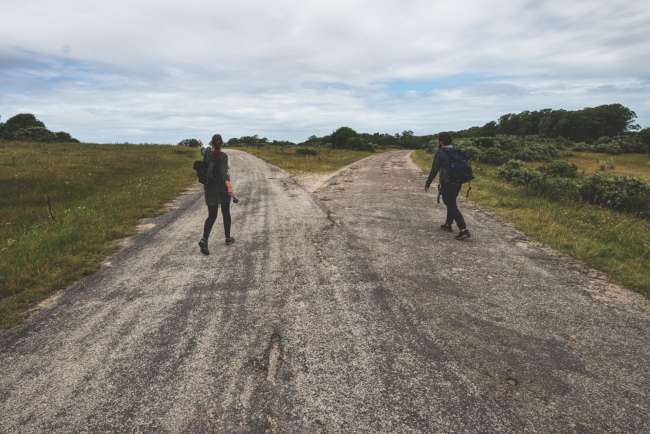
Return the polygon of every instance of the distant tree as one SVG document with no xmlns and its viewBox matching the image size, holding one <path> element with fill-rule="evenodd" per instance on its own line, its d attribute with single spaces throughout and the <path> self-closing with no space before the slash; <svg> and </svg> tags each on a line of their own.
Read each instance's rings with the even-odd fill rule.
<svg viewBox="0 0 650 434">
<path fill-rule="evenodd" d="M 356 131 L 351 128 L 347 127 L 339 127 L 331 136 L 331 142 L 333 148 L 345 148 L 349 147 L 349 142 L 358 135 Z"/>
<path fill-rule="evenodd" d="M 24 141 L 51 142 L 57 141 L 56 135 L 45 127 L 33 126 L 34 127 L 29 127 L 18 130 L 13 133 L 11 138 L 15 140 Z"/>
<path fill-rule="evenodd" d="M 70 134 L 63 132 L 54 133 L 46 128 L 44 123 L 37 119 L 33 114 L 25 113 L 21 113 L 9 118 L 4 124 L 0 124 L 0 139 L 7 139 L 25 141 L 55 142 L 78 141 L 70 136 Z"/>
<path fill-rule="evenodd" d="M 640 142 L 645 148 L 647 153 L 650 153 L 650 128 L 645 128 L 638 132 L 638 139 Z"/>
<path fill-rule="evenodd" d="M 187 138 L 189 139 L 184 139 L 179 142 L 178 146 L 190 147 L 194 148 L 195 147 L 200 147 L 201 143 L 198 139 L 194 138 Z"/>
<path fill-rule="evenodd" d="M 494 137 L 497 133 L 497 125 L 495 121 L 493 121 L 486 123 L 482 128 L 482 134 L 483 136 Z"/>
<path fill-rule="evenodd" d="M 400 144 L 402 148 L 414 148 L 416 144 L 416 140 L 414 136 L 414 132 L 410 130 L 405 130 L 407 131 L 403 131 L 400 137 Z"/>
<path fill-rule="evenodd" d="M 55 137 L 55 141 L 60 142 L 74 142 L 78 143 L 79 141 L 71 136 L 69 133 L 61 131 L 54 133 Z"/>
<path fill-rule="evenodd" d="M 23 114 L 18 114 L 8 119 L 4 125 L 4 130 L 8 132 L 14 132 L 23 129 L 33 127 L 38 127 L 45 128 L 45 124 L 39 120 L 32 114 L 26 113 L 21 113 Z"/>
</svg>

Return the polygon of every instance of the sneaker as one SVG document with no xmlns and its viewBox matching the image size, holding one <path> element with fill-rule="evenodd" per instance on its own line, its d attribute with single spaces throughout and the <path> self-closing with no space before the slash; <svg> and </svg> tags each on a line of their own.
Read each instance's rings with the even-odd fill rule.
<svg viewBox="0 0 650 434">
<path fill-rule="evenodd" d="M 440 226 L 440 229 L 447 232 L 453 232 L 452 226 L 447 224 L 444 224 Z"/>
<path fill-rule="evenodd" d="M 226 241 L 226 245 L 230 245 L 234 243 L 235 242 L 235 238 L 233 237 L 227 237 L 225 243 Z"/>
<path fill-rule="evenodd" d="M 206 240 L 202 238 L 198 243 L 200 248 L 201 253 L 205 255 L 209 255 L 208 244 L 207 240 Z"/>
<path fill-rule="evenodd" d="M 462 229 L 459 233 L 459 234 L 455 236 L 455 239 L 460 240 L 462 240 L 470 238 L 470 232 L 466 229 Z"/>
</svg>

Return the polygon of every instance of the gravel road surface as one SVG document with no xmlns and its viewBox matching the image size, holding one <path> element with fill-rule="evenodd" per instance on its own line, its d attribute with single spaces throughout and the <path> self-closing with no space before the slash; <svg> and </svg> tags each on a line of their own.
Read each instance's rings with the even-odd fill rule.
<svg viewBox="0 0 650 434">
<path fill-rule="evenodd" d="M 445 208 L 422 190 L 425 177 L 410 161 L 407 151 L 380 154 L 350 165 L 312 195 L 282 171 L 242 152 L 230 151 L 233 180 L 243 202 L 232 206 L 234 246 L 224 246 L 220 217 L 211 238 L 211 257 L 200 256 L 197 243 L 207 212 L 200 192 L 185 194 L 176 201 L 176 209 L 151 221 L 95 274 L 66 290 L 20 327 L 0 333 L 0 432 L 460 432 L 650 432 L 650 308 L 645 300 L 610 284 L 597 273 L 528 241 L 515 230 L 468 203 L 461 205 L 474 238 L 462 243 L 438 230 Z"/>
</svg>

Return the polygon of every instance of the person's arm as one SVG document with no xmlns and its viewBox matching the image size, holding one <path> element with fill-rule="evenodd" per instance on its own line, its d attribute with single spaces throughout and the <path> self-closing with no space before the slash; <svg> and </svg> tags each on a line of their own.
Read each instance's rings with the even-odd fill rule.
<svg viewBox="0 0 650 434">
<path fill-rule="evenodd" d="M 231 198 L 235 196 L 234 191 L 230 177 L 229 172 L 228 160 L 227 155 L 224 155 L 225 160 L 223 165 L 223 169 L 224 171 L 223 176 L 228 194 Z"/>
<path fill-rule="evenodd" d="M 429 190 L 431 184 L 437 175 L 440 168 L 440 152 L 438 151 L 435 155 L 433 160 L 431 169 L 427 180 L 425 186 L 425 191 Z"/>
</svg>

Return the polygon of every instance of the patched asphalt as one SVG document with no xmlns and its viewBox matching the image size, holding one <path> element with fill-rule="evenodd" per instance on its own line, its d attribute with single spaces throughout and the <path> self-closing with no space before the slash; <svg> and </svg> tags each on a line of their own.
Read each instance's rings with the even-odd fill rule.
<svg viewBox="0 0 650 434">
<path fill-rule="evenodd" d="M 0 432 L 563 432 L 650 432 L 650 309 L 645 299 L 612 285 L 598 273 L 529 241 L 514 229 L 467 202 L 461 205 L 474 238 L 461 243 L 437 229 L 444 217 L 444 207 L 422 191 L 425 177 L 402 151 L 379 154 L 349 166 L 312 195 L 282 171 L 243 152 L 230 151 L 233 178 L 242 202 L 232 206 L 234 245 L 225 247 L 220 217 L 210 239 L 211 257 L 201 256 L 197 244 L 207 212 L 200 192 L 179 197 L 175 210 L 153 220 L 96 274 L 73 286 L 20 327 L 0 333 Z"/>
</svg>

